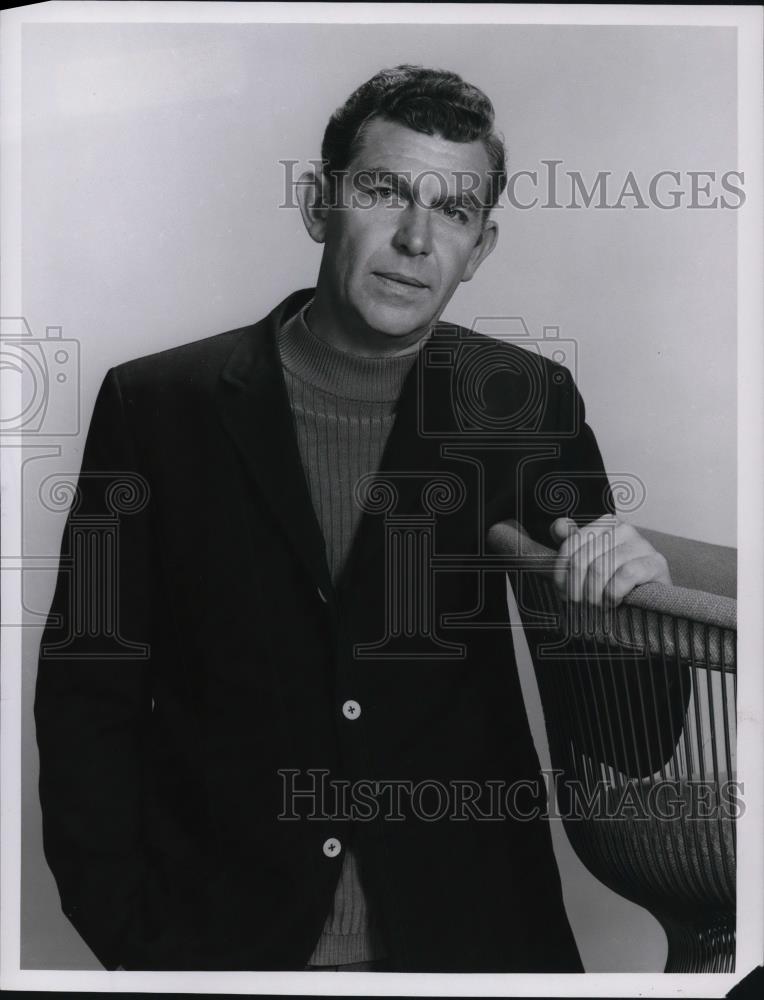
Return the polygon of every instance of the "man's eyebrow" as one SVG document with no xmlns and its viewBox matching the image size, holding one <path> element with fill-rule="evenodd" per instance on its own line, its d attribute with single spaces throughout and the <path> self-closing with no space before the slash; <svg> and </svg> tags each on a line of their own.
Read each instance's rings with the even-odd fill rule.
<svg viewBox="0 0 764 1000">
<path fill-rule="evenodd" d="M 416 185 L 416 176 L 409 170 L 395 170 L 388 167 L 378 166 L 357 168 L 353 173 L 354 177 L 373 183 L 386 182 L 395 188 L 396 192 L 401 192 L 408 195 Z M 445 194 L 434 201 L 430 207 L 435 208 L 455 207 L 476 214 L 484 209 L 484 203 L 475 190 L 469 190 Z"/>
<path fill-rule="evenodd" d="M 484 207 L 482 201 L 475 192 L 464 192 L 457 195 L 448 195 L 438 200 L 437 207 L 441 208 L 448 207 L 454 207 L 473 212 L 478 212 Z"/>
<path fill-rule="evenodd" d="M 354 175 L 376 181 L 385 180 L 410 187 L 411 185 L 411 171 L 397 171 L 389 168 L 378 166 L 360 168 L 354 171 Z"/>
</svg>

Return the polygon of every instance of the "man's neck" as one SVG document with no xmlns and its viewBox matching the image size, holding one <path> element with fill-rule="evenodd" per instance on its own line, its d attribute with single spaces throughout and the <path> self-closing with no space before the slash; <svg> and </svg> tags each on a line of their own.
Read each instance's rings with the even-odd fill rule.
<svg viewBox="0 0 764 1000">
<path fill-rule="evenodd" d="M 306 324 L 314 335 L 335 349 L 362 357 L 371 358 L 397 357 L 418 352 L 421 343 L 429 334 L 431 327 L 413 331 L 400 337 L 392 337 L 372 329 L 361 320 L 356 324 L 349 324 L 338 318 L 331 307 L 317 289 L 316 296 L 304 316 Z"/>
</svg>

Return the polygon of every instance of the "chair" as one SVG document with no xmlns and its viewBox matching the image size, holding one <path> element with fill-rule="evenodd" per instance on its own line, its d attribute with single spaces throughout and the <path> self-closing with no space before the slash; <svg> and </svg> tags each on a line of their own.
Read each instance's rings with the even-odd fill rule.
<svg viewBox="0 0 764 1000">
<path fill-rule="evenodd" d="M 736 706 L 736 603 L 733 596 L 712 594 L 685 587 L 651 584 L 636 588 L 617 609 L 601 610 L 561 599 L 549 573 L 556 554 L 533 541 L 511 521 L 493 526 L 487 538 L 491 552 L 511 558 L 510 576 L 534 664 L 548 734 L 558 808 L 573 849 L 593 875 L 617 893 L 646 908 L 663 925 L 668 941 L 666 972 L 732 972 L 735 964 L 735 818 L 740 805 L 735 782 Z M 643 531 L 661 551 L 672 536 Z M 723 587 L 729 592 L 735 574 L 727 570 Z M 685 566 L 673 578 L 688 579 Z"/>
</svg>

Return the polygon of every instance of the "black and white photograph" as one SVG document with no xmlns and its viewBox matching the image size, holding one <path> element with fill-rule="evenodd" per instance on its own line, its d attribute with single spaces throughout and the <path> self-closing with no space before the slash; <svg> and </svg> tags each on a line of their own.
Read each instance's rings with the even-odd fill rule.
<svg viewBox="0 0 764 1000">
<path fill-rule="evenodd" d="M 763 659 L 762 10 L 760 6 L 50 2 L 1 12 L 2 268 L 0 335 L 2 499 L 2 844 L 0 985 L 20 991 L 260 994 L 723 996 L 764 961 Z"/>
</svg>

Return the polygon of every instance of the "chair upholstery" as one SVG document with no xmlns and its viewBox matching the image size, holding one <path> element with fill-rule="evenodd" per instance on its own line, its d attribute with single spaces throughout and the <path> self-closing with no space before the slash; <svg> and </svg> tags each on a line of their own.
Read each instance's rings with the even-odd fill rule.
<svg viewBox="0 0 764 1000">
<path fill-rule="evenodd" d="M 650 529 L 639 527 L 639 532 L 668 560 L 674 585 L 692 590 L 697 590 L 724 597 L 737 598 L 737 552 L 735 548 L 698 541 Z"/>
<path fill-rule="evenodd" d="M 559 771 L 555 786 L 556 802 L 573 848 L 592 873 L 613 890 L 648 909 L 662 923 L 669 945 L 666 972 L 732 972 L 735 958 L 735 817 L 738 805 L 735 780 L 736 622 L 734 551 L 650 532 L 650 540 L 668 559 L 673 579 L 683 586 L 647 585 L 635 589 L 617 609 L 598 609 L 562 600 L 549 574 L 556 555 L 534 542 L 511 522 L 503 522 L 488 532 L 489 550 L 505 556 L 537 677 L 554 769 Z M 697 560 L 707 566 L 710 555 L 715 593 L 686 586 L 704 583 Z"/>
</svg>

